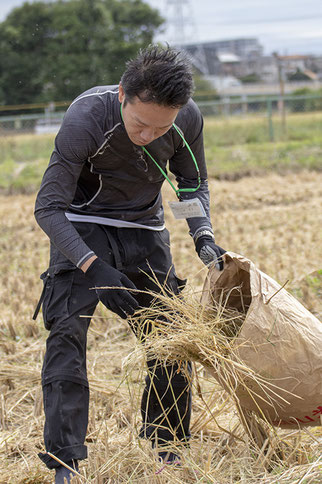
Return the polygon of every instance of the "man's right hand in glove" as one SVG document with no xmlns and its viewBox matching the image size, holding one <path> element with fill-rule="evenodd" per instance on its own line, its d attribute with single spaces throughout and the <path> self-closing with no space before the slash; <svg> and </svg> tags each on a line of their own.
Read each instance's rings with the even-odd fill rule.
<svg viewBox="0 0 322 484">
<path fill-rule="evenodd" d="M 80 268 L 85 272 L 85 276 L 92 284 L 93 288 L 95 288 L 99 300 L 109 309 L 120 316 L 121 318 L 125 319 L 129 316 L 133 315 L 139 304 L 135 298 L 130 293 L 127 289 L 132 290 L 130 289 L 136 290 L 137 289 L 130 279 L 125 275 L 99 258 L 95 258 L 90 264 L 87 269 L 85 265 Z M 99 288 L 108 286 L 110 288 L 102 289 Z"/>
<path fill-rule="evenodd" d="M 214 235 L 208 230 L 203 230 L 195 235 L 194 239 L 196 250 L 200 258 L 205 265 L 208 266 L 214 262 L 217 269 L 222 271 L 224 267 L 224 262 L 222 256 L 226 251 L 215 243 Z"/>
</svg>

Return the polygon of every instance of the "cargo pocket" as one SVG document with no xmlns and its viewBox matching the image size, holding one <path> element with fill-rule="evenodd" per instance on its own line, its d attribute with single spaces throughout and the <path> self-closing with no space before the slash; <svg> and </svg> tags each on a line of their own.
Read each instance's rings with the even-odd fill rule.
<svg viewBox="0 0 322 484">
<path fill-rule="evenodd" d="M 40 277 L 43 282 L 43 289 L 32 319 L 36 319 L 42 304 L 43 319 L 46 330 L 50 330 L 55 318 L 64 316 L 68 314 L 68 303 L 71 293 L 71 289 L 74 277 L 74 272 L 77 267 L 70 262 L 66 261 L 49 267 Z"/>
</svg>

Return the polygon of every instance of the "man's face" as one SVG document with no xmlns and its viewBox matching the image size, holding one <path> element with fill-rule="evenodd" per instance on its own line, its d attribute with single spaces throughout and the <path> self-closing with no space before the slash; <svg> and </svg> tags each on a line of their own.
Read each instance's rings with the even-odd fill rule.
<svg viewBox="0 0 322 484">
<path fill-rule="evenodd" d="M 147 145 L 167 132 L 171 127 L 179 111 L 179 109 L 163 106 L 153 103 L 144 103 L 137 97 L 133 101 L 125 103 L 127 104 L 122 108 L 123 119 L 126 131 L 131 141 L 135 144 L 141 146 Z M 119 87 L 119 100 L 122 104 L 125 99 L 125 94 L 121 84 Z"/>
</svg>

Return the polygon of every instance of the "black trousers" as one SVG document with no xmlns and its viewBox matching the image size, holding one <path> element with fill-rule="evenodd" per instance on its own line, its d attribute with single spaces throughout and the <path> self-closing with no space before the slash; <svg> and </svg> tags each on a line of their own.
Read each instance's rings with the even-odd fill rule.
<svg viewBox="0 0 322 484">
<path fill-rule="evenodd" d="M 42 378 L 45 418 L 44 438 L 46 450 L 65 462 L 75 459 L 79 460 L 87 458 L 87 449 L 84 444 L 88 421 L 89 391 L 86 369 L 86 355 L 87 331 L 98 301 L 95 291 L 89 290 L 90 286 L 82 271 L 77 268 L 58 251 L 55 247 L 51 245 L 50 264 L 48 269 L 41 277 L 44 281 L 43 315 L 46 328 L 50 331 L 46 344 L 46 352 L 43 365 Z M 169 294 L 178 294 L 184 281 L 178 280 L 173 267 L 169 244 L 169 235 L 166 229 L 160 232 L 143 229 L 118 228 L 86 223 L 73 224 L 87 244 L 99 257 L 123 272 L 131 279 L 138 289 L 158 291 L 158 286 L 150 277 L 158 279 L 159 283 L 166 284 Z M 191 411 L 191 391 L 188 379 L 175 365 L 164 365 L 154 361 L 149 361 L 145 388 L 143 393 L 141 409 L 143 421 L 140 436 L 151 440 L 153 445 L 161 445 L 175 440 L 188 441 L 190 436 L 189 428 Z M 58 463 L 47 454 L 43 453 L 38 455 L 49 468 L 57 467 Z M 151 302 L 151 296 L 139 293 L 138 299 L 141 307 L 148 307 Z M 88 314 L 88 318 L 79 317 Z"/>
</svg>

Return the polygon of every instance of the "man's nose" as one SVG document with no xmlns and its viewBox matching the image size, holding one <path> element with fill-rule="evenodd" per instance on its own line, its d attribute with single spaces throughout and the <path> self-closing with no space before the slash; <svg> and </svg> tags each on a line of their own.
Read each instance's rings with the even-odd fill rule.
<svg viewBox="0 0 322 484">
<path fill-rule="evenodd" d="M 148 143 L 154 140 L 155 138 L 155 133 L 153 128 L 145 128 L 140 132 L 140 136 L 142 140 L 146 143 Z"/>
</svg>

